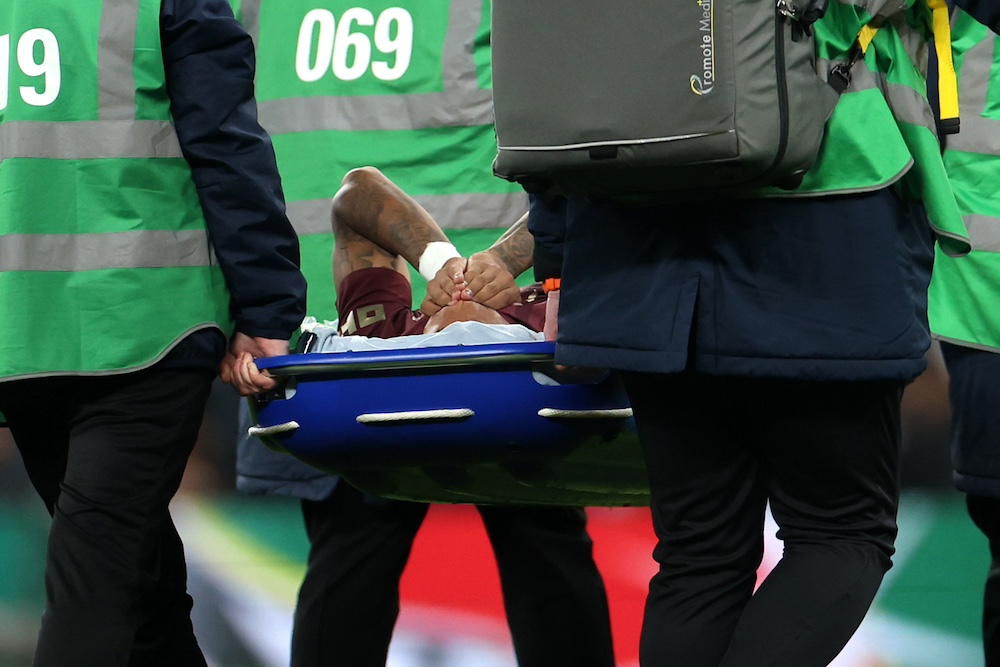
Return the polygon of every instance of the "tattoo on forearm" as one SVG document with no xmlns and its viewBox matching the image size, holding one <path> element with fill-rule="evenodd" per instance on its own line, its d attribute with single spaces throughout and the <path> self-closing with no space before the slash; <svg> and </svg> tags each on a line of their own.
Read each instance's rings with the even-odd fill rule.
<svg viewBox="0 0 1000 667">
<path fill-rule="evenodd" d="M 518 276 L 533 265 L 533 238 L 527 227 L 525 215 L 507 230 L 490 249 L 507 268 L 513 276 Z"/>
<path fill-rule="evenodd" d="M 447 238 L 415 201 L 411 199 L 389 181 L 379 178 L 363 179 L 357 186 L 356 196 L 364 208 L 355 219 L 358 223 L 356 231 L 391 253 L 400 255 L 414 262 L 429 242 L 447 240 Z"/>
<path fill-rule="evenodd" d="M 386 221 L 386 232 L 392 245 L 388 246 L 393 248 L 401 255 L 408 258 L 417 258 L 429 242 L 440 239 L 432 234 L 432 230 L 416 211 L 401 201 L 399 211 L 394 213 L 391 221 Z"/>
</svg>

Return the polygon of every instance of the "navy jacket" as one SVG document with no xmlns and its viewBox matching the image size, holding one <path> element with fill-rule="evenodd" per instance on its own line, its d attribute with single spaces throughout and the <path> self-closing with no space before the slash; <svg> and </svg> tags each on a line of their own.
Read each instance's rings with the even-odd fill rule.
<svg viewBox="0 0 1000 667">
<path fill-rule="evenodd" d="M 693 201 L 634 209 L 580 198 L 569 198 L 560 221 L 559 206 L 535 199 L 529 219 L 532 231 L 548 225 L 547 237 L 559 236 L 551 229 L 562 224 L 564 240 L 557 360 L 564 364 L 666 373 L 688 370 L 710 374 L 826 380 L 910 379 L 923 371 L 930 339 L 926 319 L 926 292 L 932 260 L 932 237 L 921 207 L 900 201 L 889 189 L 867 194 L 810 198 L 731 201 Z"/>
<path fill-rule="evenodd" d="M 1000 0 L 952 0 L 953 4 L 963 9 L 981 23 L 989 27 L 996 33 L 1000 34 Z"/>
<path fill-rule="evenodd" d="M 270 139 L 258 123 L 254 95 L 255 60 L 252 39 L 235 19 L 227 0 L 162 0 L 160 22 L 164 66 L 171 111 L 183 153 L 191 167 L 213 245 L 231 294 L 231 311 L 238 331 L 254 336 L 286 340 L 299 326 L 305 314 L 306 283 L 299 270 L 299 248 L 296 234 L 287 218 L 276 161 Z M 214 331 L 205 331 L 188 337 L 167 359 L 166 364 L 217 367 L 227 343 Z"/>
</svg>

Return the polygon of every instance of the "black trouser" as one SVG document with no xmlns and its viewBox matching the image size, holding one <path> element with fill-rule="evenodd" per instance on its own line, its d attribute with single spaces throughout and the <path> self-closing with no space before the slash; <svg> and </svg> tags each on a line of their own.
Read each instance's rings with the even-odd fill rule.
<svg viewBox="0 0 1000 667">
<path fill-rule="evenodd" d="M 898 498 L 899 404 L 902 390 L 899 383 L 826 383 L 681 375 L 627 374 L 626 383 L 649 470 L 654 527 L 659 541 L 653 553 L 660 567 L 650 584 L 641 639 L 640 664 L 646 667 L 817 667 L 827 665 L 842 649 L 864 617 L 891 562 Z M 785 547 L 782 559 L 755 593 L 756 571 L 763 554 L 763 525 L 768 502 Z"/>
<path fill-rule="evenodd" d="M 990 497 L 969 494 L 966 499 L 969 514 L 975 524 L 988 539 L 991 560 L 984 587 L 982 625 L 985 667 L 1000 667 L 1000 500 Z"/>
<path fill-rule="evenodd" d="M 418 530 L 429 508 L 426 504 L 380 500 L 362 494 L 342 481 L 329 499 L 320 502 L 303 501 L 303 512 L 311 546 L 307 571 L 298 597 L 292 643 L 292 667 L 383 667 L 399 609 L 399 582 Z M 592 543 L 586 531 L 585 513 L 578 508 L 548 507 L 480 507 L 480 511 L 496 556 L 508 621 L 520 667 L 552 667 L 560 664 L 581 667 L 612 667 L 614 663 L 606 595 L 602 579 L 592 559 Z"/>
<path fill-rule="evenodd" d="M 34 663 L 36 667 L 202 667 L 207 665 L 194 637 L 190 617 L 192 602 L 186 591 L 186 569 L 183 548 L 167 508 L 178 487 L 200 425 L 213 376 L 211 372 L 151 370 L 99 378 L 50 378 L 0 383 L 0 409 L 6 417 L 32 483 L 52 516 L 45 567 L 46 603 Z"/>
<path fill-rule="evenodd" d="M 967 494 L 968 512 L 974 523 L 988 539 L 991 557 L 991 564 L 985 581 L 982 627 L 986 667 L 1000 667 L 1000 412 L 996 409 L 1000 398 L 1000 354 L 942 342 L 941 349 L 949 374 L 949 395 L 952 411 L 952 439 L 951 457 L 958 487 Z"/>
</svg>

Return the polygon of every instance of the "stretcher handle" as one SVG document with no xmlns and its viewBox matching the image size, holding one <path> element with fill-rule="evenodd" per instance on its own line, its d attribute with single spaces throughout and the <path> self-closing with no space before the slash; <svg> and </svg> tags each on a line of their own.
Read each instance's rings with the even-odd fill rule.
<svg viewBox="0 0 1000 667">
<path fill-rule="evenodd" d="M 460 345 L 429 348 L 372 350 L 361 352 L 334 352 L 285 355 L 256 359 L 258 369 L 266 369 L 274 376 L 350 373 L 376 371 L 447 369 L 454 367 L 490 368 L 497 366 L 519 367 L 528 364 L 552 360 L 554 343 L 530 342 L 464 346 Z"/>
<path fill-rule="evenodd" d="M 361 424 L 379 424 L 428 421 L 456 421 L 466 419 L 475 415 L 474 410 L 467 408 L 442 409 L 415 411 L 405 411 L 386 413 L 368 413 L 357 416 L 356 421 Z"/>
<path fill-rule="evenodd" d="M 597 418 L 611 418 L 615 419 L 628 418 L 632 417 L 633 413 L 632 408 L 579 410 L 550 408 L 543 408 L 537 411 L 538 416 L 546 418 L 592 419 Z"/>
<path fill-rule="evenodd" d="M 248 434 L 253 437 L 269 436 L 296 430 L 301 426 L 295 421 L 290 421 L 283 423 L 265 427 L 259 426 L 250 426 L 248 429 Z"/>
</svg>

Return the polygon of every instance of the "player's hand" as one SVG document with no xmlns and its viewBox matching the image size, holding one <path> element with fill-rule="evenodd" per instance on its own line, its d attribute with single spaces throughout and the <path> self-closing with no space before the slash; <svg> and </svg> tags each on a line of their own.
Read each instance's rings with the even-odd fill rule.
<svg viewBox="0 0 1000 667">
<path fill-rule="evenodd" d="M 283 355 L 289 352 L 289 344 L 287 340 L 252 337 L 237 331 L 230 342 L 226 354 L 220 366 L 219 374 L 222 381 L 233 386 L 240 395 L 245 396 L 273 389 L 278 383 L 265 371 L 260 371 L 254 362 L 255 358 Z"/>
<path fill-rule="evenodd" d="M 520 301 L 520 290 L 508 268 L 492 252 L 484 251 L 470 255 L 464 274 L 465 286 L 457 297 L 466 300 L 471 300 L 497 310 L 511 305 Z"/>
<path fill-rule="evenodd" d="M 467 260 L 459 257 L 448 260 L 437 273 L 433 279 L 428 282 L 426 295 L 420 307 L 421 311 L 428 317 L 434 315 L 442 308 L 460 299 L 459 295 L 466 289 L 464 274 L 466 268 Z"/>
</svg>

